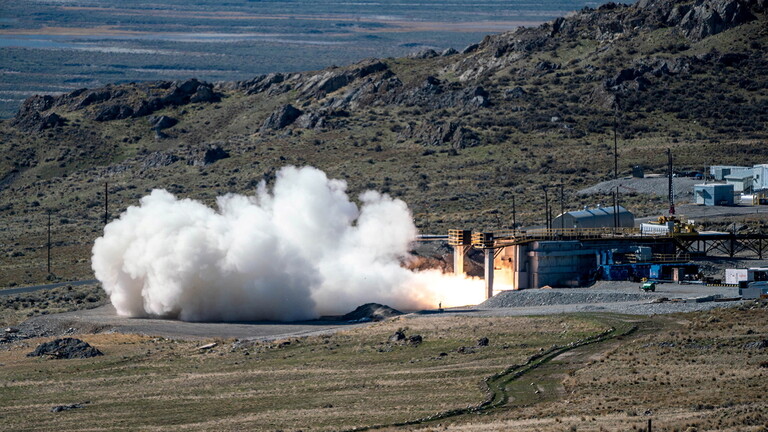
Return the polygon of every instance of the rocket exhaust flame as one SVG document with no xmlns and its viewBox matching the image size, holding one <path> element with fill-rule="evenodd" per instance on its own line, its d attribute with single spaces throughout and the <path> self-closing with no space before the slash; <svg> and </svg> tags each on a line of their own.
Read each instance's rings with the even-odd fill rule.
<svg viewBox="0 0 768 432">
<path fill-rule="evenodd" d="M 92 267 L 119 314 L 126 316 L 175 318 L 188 321 L 299 320 L 344 313 L 363 303 L 378 302 L 400 309 L 435 308 L 440 302 L 444 307 L 478 303 L 483 300 L 483 282 L 445 275 L 438 270 L 410 271 L 399 266 L 417 232 L 405 202 L 374 191 L 367 191 L 359 197 L 362 204 L 359 208 L 347 197 L 345 181 L 329 179 L 322 171 L 311 167 L 285 167 L 279 171 L 272 192 L 262 183 L 253 197 L 231 194 L 217 198 L 217 210 L 190 199 L 178 199 L 165 190 L 155 190 L 104 228 L 104 235 L 96 240 L 92 253 Z"/>
</svg>

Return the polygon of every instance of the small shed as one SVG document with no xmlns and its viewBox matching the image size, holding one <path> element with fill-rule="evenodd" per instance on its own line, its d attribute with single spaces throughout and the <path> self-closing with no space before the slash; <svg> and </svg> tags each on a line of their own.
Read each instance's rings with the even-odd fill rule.
<svg viewBox="0 0 768 432">
<path fill-rule="evenodd" d="M 637 165 L 632 167 L 632 177 L 637 178 L 644 178 L 645 176 L 644 171 L 644 167 L 640 165 Z"/>
<path fill-rule="evenodd" d="M 725 205 L 734 205 L 734 186 L 731 184 L 700 184 L 694 186 L 695 203 L 708 206 Z"/>
<path fill-rule="evenodd" d="M 609 207 L 585 208 L 585 210 L 568 212 L 557 216 L 552 222 L 552 229 L 567 228 L 605 228 L 615 227 L 617 220 L 614 214 L 618 213 L 618 227 L 634 227 L 634 215 L 625 208 L 621 206 L 616 207 Z"/>
</svg>

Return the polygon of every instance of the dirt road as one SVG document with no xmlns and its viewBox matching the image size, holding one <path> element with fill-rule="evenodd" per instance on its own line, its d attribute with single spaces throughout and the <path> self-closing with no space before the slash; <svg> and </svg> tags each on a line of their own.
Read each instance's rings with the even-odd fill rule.
<svg viewBox="0 0 768 432">
<path fill-rule="evenodd" d="M 733 298 L 739 293 L 736 288 L 673 284 L 660 284 L 655 293 L 643 294 L 636 283 L 616 282 L 601 282 L 592 287 L 572 289 L 544 289 L 503 292 L 481 305 L 462 308 L 447 309 L 439 315 L 507 316 L 545 315 L 584 312 L 609 312 L 636 315 L 665 314 L 731 306 L 739 302 L 696 302 L 695 298 L 714 295 Z M 276 322 L 198 323 L 159 319 L 119 317 L 111 305 L 105 305 L 94 309 L 38 316 L 27 321 L 21 325 L 22 331 L 28 335 L 51 336 L 72 333 L 99 333 L 108 332 L 131 333 L 181 339 L 233 338 L 255 340 L 269 340 L 323 334 L 364 325 L 364 323 L 348 323 L 336 321 L 311 321 L 284 323 Z M 416 312 L 412 316 L 438 314 L 437 310 Z M 665 297 L 676 301 L 653 302 Z"/>
<path fill-rule="evenodd" d="M 70 333 L 96 333 L 107 332 L 134 333 L 146 335 L 189 340 L 219 338 L 230 338 L 256 340 L 271 340 L 321 334 L 362 325 L 358 323 L 353 324 L 330 321 L 312 321 L 287 323 L 273 322 L 211 323 L 196 323 L 173 320 L 119 317 L 111 304 L 92 309 L 34 317 L 21 325 L 21 330 L 26 333 L 43 336 Z"/>
</svg>

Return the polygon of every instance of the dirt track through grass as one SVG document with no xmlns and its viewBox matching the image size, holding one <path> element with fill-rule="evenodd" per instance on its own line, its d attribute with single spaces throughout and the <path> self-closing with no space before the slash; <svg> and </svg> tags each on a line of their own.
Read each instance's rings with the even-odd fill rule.
<svg viewBox="0 0 768 432">
<path fill-rule="evenodd" d="M 514 405 L 537 403 L 526 395 L 531 391 L 525 391 L 525 387 L 521 383 L 523 377 L 528 378 L 532 375 L 540 381 L 546 381 L 550 388 L 555 381 L 553 377 L 561 375 L 560 364 L 553 366 L 551 361 L 564 354 L 631 334 L 638 328 L 628 320 L 623 320 L 614 316 L 604 315 L 597 317 L 596 321 L 612 326 L 607 330 L 563 345 L 555 345 L 528 358 L 525 363 L 509 366 L 504 370 L 487 378 L 483 382 L 486 389 L 486 399 L 481 403 L 464 408 L 451 410 L 438 413 L 425 418 L 396 423 L 388 425 L 375 425 L 349 430 L 355 431 L 379 429 L 391 427 L 422 425 L 441 420 L 473 414 L 478 414 L 509 407 L 510 401 L 514 401 Z M 534 394 L 539 394 L 542 390 L 538 387 L 534 389 Z M 583 360 L 583 352 L 579 354 L 576 358 Z M 583 367 L 585 361 L 576 362 Z M 581 350 L 588 353 L 593 350 Z"/>
<path fill-rule="evenodd" d="M 588 317 L 417 317 L 397 319 L 330 335 L 257 343 L 235 343 L 231 340 L 218 340 L 219 345 L 206 351 L 196 348 L 208 341 L 192 342 L 116 334 L 78 336 L 106 354 L 94 359 L 57 361 L 24 357 L 43 339 L 20 342 L 0 352 L 3 379 L 0 383 L 0 419 L 7 430 L 177 430 L 292 430 L 335 431 L 379 424 L 397 424 L 477 404 L 486 398 L 482 380 L 511 364 L 522 364 L 533 354 L 605 331 L 606 326 Z M 425 340 L 418 346 L 388 342 L 389 336 L 401 328 L 409 335 L 420 334 Z M 51 406 L 89 402 L 84 408 L 57 414 L 50 413 Z M 489 347 L 477 346 L 479 337 L 489 337 Z"/>
</svg>

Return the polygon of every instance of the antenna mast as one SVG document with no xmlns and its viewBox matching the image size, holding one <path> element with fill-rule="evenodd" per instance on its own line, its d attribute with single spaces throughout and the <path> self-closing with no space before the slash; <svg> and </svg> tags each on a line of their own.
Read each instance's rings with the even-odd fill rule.
<svg viewBox="0 0 768 432">
<path fill-rule="evenodd" d="M 668 159 L 668 189 L 669 209 L 669 213 L 672 217 L 675 213 L 674 199 L 673 180 L 673 161 L 671 151 L 668 147 L 667 151 Z"/>
</svg>

